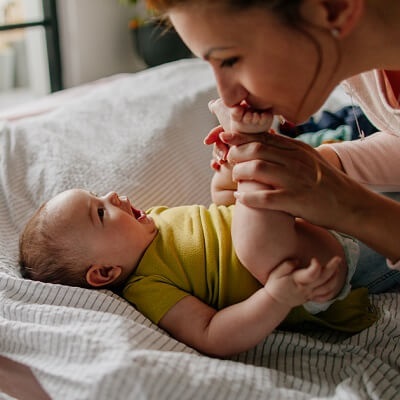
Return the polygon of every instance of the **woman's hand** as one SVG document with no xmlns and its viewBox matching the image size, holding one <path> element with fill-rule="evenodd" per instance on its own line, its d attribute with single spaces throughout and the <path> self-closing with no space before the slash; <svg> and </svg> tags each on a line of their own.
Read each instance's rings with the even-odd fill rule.
<svg viewBox="0 0 400 400">
<path fill-rule="evenodd" d="M 233 179 L 237 181 L 244 180 L 254 180 L 272 187 L 267 189 L 253 192 L 235 194 L 236 198 L 243 203 L 251 207 L 273 209 L 287 212 L 295 216 L 303 218 L 314 224 L 330 228 L 341 228 L 343 218 L 349 219 L 353 216 L 358 204 L 362 202 L 366 189 L 348 177 L 321 157 L 315 149 L 300 141 L 276 134 L 248 135 L 241 133 L 230 133 L 224 132 L 218 136 L 229 145 L 228 161 L 233 164 Z"/>
</svg>

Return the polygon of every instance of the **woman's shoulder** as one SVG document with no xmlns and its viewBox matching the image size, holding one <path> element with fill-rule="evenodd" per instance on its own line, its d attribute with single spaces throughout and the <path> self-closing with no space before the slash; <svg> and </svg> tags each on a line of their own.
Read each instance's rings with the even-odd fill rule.
<svg viewBox="0 0 400 400">
<path fill-rule="evenodd" d="M 345 89 L 353 103 L 360 106 L 372 124 L 376 126 L 378 130 L 398 136 L 400 133 L 400 108 L 395 108 L 388 100 L 389 96 L 387 91 L 387 87 L 384 82 L 384 73 L 380 70 L 371 70 L 347 79 L 344 83 Z"/>
</svg>

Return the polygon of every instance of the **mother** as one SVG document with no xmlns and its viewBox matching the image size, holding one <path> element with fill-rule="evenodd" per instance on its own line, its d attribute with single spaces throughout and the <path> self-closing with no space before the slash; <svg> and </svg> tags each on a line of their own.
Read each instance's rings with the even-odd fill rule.
<svg viewBox="0 0 400 400">
<path fill-rule="evenodd" d="M 252 107 L 282 116 L 294 123 L 301 123 L 320 108 L 332 90 L 344 79 L 350 94 L 362 107 L 369 118 L 381 132 L 365 139 L 320 147 L 316 150 L 298 141 L 278 135 L 265 135 L 262 143 L 252 141 L 251 135 L 225 133 L 222 138 L 231 145 L 229 156 L 235 163 L 234 174 L 236 179 L 250 179 L 271 185 L 275 188 L 251 193 L 238 193 L 237 198 L 249 206 L 282 210 L 306 219 L 315 224 L 353 235 L 376 251 L 363 247 L 361 264 L 370 266 L 368 274 L 360 268 L 358 278 L 358 285 L 369 285 L 371 291 L 379 292 L 387 289 L 399 279 L 399 273 L 387 269 L 385 258 L 392 268 L 400 269 L 400 204 L 376 192 L 400 191 L 400 1 L 393 0 L 148 0 L 148 3 L 167 15 L 179 34 L 194 53 L 210 63 L 214 71 L 220 95 L 228 106 L 234 106 L 244 100 Z M 377 278 L 387 278 L 383 286 L 377 286 Z"/>
</svg>

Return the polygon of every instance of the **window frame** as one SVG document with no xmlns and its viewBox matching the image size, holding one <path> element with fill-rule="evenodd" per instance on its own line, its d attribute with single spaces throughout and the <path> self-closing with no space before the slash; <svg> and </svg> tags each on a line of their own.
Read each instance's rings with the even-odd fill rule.
<svg viewBox="0 0 400 400">
<path fill-rule="evenodd" d="M 43 12 L 44 19 L 14 24 L 0 25 L 0 32 L 9 30 L 24 29 L 39 26 L 43 26 L 45 30 L 46 43 L 48 63 L 50 82 L 50 89 L 52 93 L 63 89 L 62 76 L 61 57 L 59 41 L 59 35 L 57 15 L 57 9 L 56 0 L 42 0 Z"/>
</svg>

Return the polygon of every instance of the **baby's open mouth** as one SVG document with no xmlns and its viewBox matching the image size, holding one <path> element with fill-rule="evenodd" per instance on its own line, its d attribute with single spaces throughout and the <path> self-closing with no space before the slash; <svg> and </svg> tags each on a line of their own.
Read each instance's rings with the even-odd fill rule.
<svg viewBox="0 0 400 400">
<path fill-rule="evenodd" d="M 131 207 L 131 208 L 133 215 L 136 219 L 139 219 L 142 215 L 143 212 L 142 211 L 137 209 L 132 206 Z"/>
<path fill-rule="evenodd" d="M 131 206 L 131 208 L 133 215 L 138 221 L 142 220 L 142 219 L 147 217 L 146 212 L 142 210 L 137 209 Z"/>
</svg>

